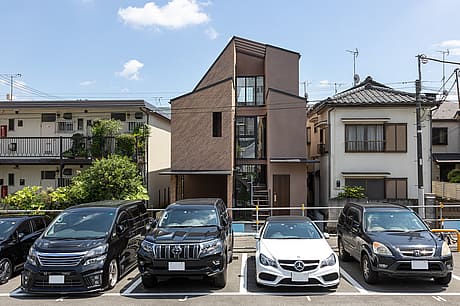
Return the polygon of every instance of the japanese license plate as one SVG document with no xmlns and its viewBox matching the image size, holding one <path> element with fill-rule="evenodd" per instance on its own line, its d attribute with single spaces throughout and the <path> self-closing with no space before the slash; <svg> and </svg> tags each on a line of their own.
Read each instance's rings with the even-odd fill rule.
<svg viewBox="0 0 460 306">
<path fill-rule="evenodd" d="M 64 284 L 65 280 L 65 276 L 63 275 L 49 275 L 49 281 L 48 279 L 49 284 Z"/>
<path fill-rule="evenodd" d="M 168 270 L 171 271 L 185 271 L 185 262 L 168 262 Z"/>
<path fill-rule="evenodd" d="M 302 272 L 292 272 L 291 278 L 293 282 L 307 282 L 309 278 L 308 273 Z"/>
<path fill-rule="evenodd" d="M 411 269 L 414 270 L 428 270 L 428 261 L 411 261 Z"/>
</svg>

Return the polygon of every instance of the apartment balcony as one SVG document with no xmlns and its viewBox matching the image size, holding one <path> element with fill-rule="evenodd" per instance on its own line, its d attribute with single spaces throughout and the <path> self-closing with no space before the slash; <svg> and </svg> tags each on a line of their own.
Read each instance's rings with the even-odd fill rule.
<svg viewBox="0 0 460 306">
<path fill-rule="evenodd" d="M 6 137 L 0 138 L 0 164 L 91 164 L 93 159 L 109 155 L 115 153 L 132 157 L 136 161 L 140 161 L 144 159 L 141 153 L 136 150 L 137 146 L 126 149 L 126 145 L 119 145 L 115 137 L 75 137 L 75 135 L 71 137 Z"/>
</svg>

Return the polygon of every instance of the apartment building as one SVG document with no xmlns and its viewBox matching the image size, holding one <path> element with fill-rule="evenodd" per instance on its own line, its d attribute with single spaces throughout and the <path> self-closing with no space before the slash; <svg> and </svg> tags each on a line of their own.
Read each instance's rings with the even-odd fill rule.
<svg viewBox="0 0 460 306">
<path fill-rule="evenodd" d="M 310 158 L 318 159 L 320 163 L 312 166 L 309 181 L 312 185 L 311 190 L 314 194 L 310 195 L 316 205 L 323 206 L 331 199 L 336 198 L 345 186 L 363 186 L 366 197 L 371 200 L 395 199 L 396 200 L 418 199 L 418 189 L 416 135 L 416 106 L 414 94 L 395 90 L 375 81 L 370 76 L 356 86 L 337 94 L 318 103 L 308 112 L 307 124 L 308 152 Z M 431 109 L 438 104 L 434 98 L 422 95 L 422 152 L 424 168 L 423 176 L 425 193 L 431 193 Z"/>
<path fill-rule="evenodd" d="M 275 208 L 286 208 L 306 204 L 306 180 L 307 172 L 305 99 L 298 96 L 299 84 L 299 53 L 273 46 L 237 37 L 233 37 L 192 91 L 171 101 L 172 119 L 172 150 L 171 171 L 163 173 L 171 176 L 171 200 L 195 197 L 219 197 L 224 199 L 229 207 L 243 208 L 250 207 L 252 203 Z M 250 219 L 252 212 L 235 212 L 233 216 L 237 219 Z M 290 214 L 289 209 L 274 212 L 278 214 Z"/>
<path fill-rule="evenodd" d="M 37 185 L 45 187 L 56 187 L 68 185 L 71 179 L 77 172 L 90 166 L 93 160 L 92 151 L 91 127 L 94 122 L 103 119 L 114 119 L 122 121 L 122 133 L 131 133 L 137 128 L 144 125 L 149 125 L 149 136 L 146 143 L 145 152 L 136 152 L 134 159 L 138 164 L 148 189 L 150 197 L 150 205 L 156 207 L 169 203 L 169 180 L 159 176 L 159 172 L 164 171 L 170 168 L 170 119 L 148 103 L 142 100 L 73 100 L 69 101 L 0 101 L 0 184 L 2 197 L 21 189 L 25 186 Z M 109 139 L 108 151 L 115 152 L 116 143 L 113 139 Z"/>
</svg>

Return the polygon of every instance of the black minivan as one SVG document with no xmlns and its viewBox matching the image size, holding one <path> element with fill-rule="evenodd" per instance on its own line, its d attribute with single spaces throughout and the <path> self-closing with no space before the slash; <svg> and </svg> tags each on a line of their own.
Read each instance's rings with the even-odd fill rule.
<svg viewBox="0 0 460 306">
<path fill-rule="evenodd" d="M 396 277 L 424 277 L 433 278 L 436 284 L 446 285 L 451 281 L 453 266 L 453 258 L 447 242 L 431 232 L 429 228 L 417 214 L 409 208 L 401 205 L 388 203 L 347 203 L 343 209 L 339 217 L 337 228 L 339 256 L 344 262 L 352 258 L 360 262 L 364 280 L 370 284 L 378 282 L 380 274 Z"/>
<path fill-rule="evenodd" d="M 25 261 L 30 248 L 34 242 L 43 232 L 49 222 L 49 217 L 37 215 L 35 216 L 0 216 L 0 284 L 7 282 L 12 276 L 13 272 L 17 271 L 23 267 Z"/>
<path fill-rule="evenodd" d="M 21 286 L 24 291 L 34 293 L 59 293 L 90 292 L 113 288 L 116 284 L 119 278 L 128 273 L 136 264 L 137 250 L 147 231 L 149 220 L 145 206 L 142 201 L 104 201 L 89 203 L 71 207 L 67 209 L 57 216 L 31 248 L 22 275 Z"/>
</svg>

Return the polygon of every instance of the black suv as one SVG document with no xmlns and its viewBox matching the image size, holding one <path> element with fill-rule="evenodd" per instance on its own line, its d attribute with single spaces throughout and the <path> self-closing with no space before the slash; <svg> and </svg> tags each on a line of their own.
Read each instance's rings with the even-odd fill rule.
<svg viewBox="0 0 460 306">
<path fill-rule="evenodd" d="M 343 209 L 340 215 L 337 227 L 339 256 L 344 261 L 354 258 L 360 262 L 364 279 L 368 284 L 377 283 L 380 273 L 396 277 L 432 277 L 437 284 L 446 285 L 450 282 L 452 276 L 453 260 L 451 252 L 447 243 L 436 235 L 431 232 L 429 228 L 417 214 L 409 208 L 395 204 L 386 203 L 372 204 L 364 204 L 348 203 Z"/>
<path fill-rule="evenodd" d="M 181 200 L 169 205 L 159 218 L 158 222 L 154 221 L 154 229 L 152 233 L 146 236 L 138 252 L 138 266 L 142 276 L 142 282 L 145 288 L 155 287 L 159 278 L 186 277 L 210 277 L 216 287 L 225 287 L 227 278 L 227 264 L 231 262 L 233 251 L 233 233 L 230 219 L 224 202 L 220 199 L 195 199 Z"/>
<path fill-rule="evenodd" d="M 0 219 L 0 284 L 7 282 L 12 277 L 12 273 L 22 268 L 26 259 L 29 249 L 37 238 L 41 235 L 49 222 L 48 216 L 2 216 Z"/>
<path fill-rule="evenodd" d="M 21 286 L 24 291 L 34 293 L 57 293 L 90 292 L 113 288 L 120 277 L 128 273 L 137 263 L 136 256 L 139 245 L 146 233 L 149 224 L 149 220 L 144 203 L 140 201 L 101 201 L 74 206 L 67 209 L 57 216 L 31 248 L 22 275 Z"/>
</svg>

